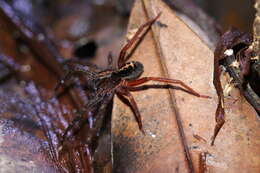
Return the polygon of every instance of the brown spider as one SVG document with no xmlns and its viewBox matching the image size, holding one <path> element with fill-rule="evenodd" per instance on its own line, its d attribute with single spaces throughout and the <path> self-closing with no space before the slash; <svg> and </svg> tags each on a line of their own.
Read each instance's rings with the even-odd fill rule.
<svg viewBox="0 0 260 173">
<path fill-rule="evenodd" d="M 138 88 L 136 87 L 149 81 L 153 81 L 162 82 L 169 84 L 178 84 L 182 86 L 185 90 L 194 95 L 198 97 L 211 98 L 208 96 L 202 95 L 195 91 L 190 87 L 183 82 L 179 80 L 160 77 L 146 77 L 138 78 L 143 72 L 143 66 L 141 62 L 135 61 L 126 62 L 129 57 L 126 56 L 127 50 L 132 46 L 138 41 L 143 29 L 147 27 L 147 32 L 151 26 L 159 17 L 161 14 L 160 12 L 155 18 L 140 26 L 135 34 L 130 40 L 121 50 L 118 60 L 117 69 L 113 70 L 108 69 L 98 72 L 91 71 L 89 67 L 82 65 L 78 63 L 74 63 L 70 64 L 69 68 L 70 70 L 63 80 L 57 85 L 56 89 L 72 76 L 76 74 L 81 74 L 85 75 L 88 81 L 93 81 L 90 82 L 92 87 L 97 90 L 95 97 L 86 104 L 83 109 L 83 112 L 87 110 L 97 103 L 102 101 L 105 97 L 110 96 L 116 94 L 124 98 L 127 98 L 133 111 L 135 117 L 139 127 L 142 133 L 145 133 L 143 129 L 140 112 L 136 103 L 130 91 Z M 66 130 L 63 137 L 66 137 L 67 132 L 76 124 L 74 120 L 73 122 Z M 111 56 L 110 61 L 111 64 Z"/>
</svg>

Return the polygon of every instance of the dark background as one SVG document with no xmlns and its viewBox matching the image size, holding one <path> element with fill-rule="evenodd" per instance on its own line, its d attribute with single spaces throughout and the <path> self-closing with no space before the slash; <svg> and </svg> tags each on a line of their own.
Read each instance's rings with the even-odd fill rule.
<svg viewBox="0 0 260 173">
<path fill-rule="evenodd" d="M 36 20 L 47 30 L 49 34 L 58 46 L 62 52 L 62 55 L 67 58 L 71 56 L 73 49 L 79 45 L 79 39 L 82 43 L 82 38 L 86 38 L 88 40 L 95 40 L 98 47 L 102 49 L 97 51 L 96 57 L 104 56 L 111 50 L 113 54 L 117 54 L 124 39 L 129 16 L 134 0 L 57 0 L 8 0 L 20 11 Z M 225 32 L 229 27 L 234 26 L 244 31 L 252 32 L 252 27 L 255 11 L 253 7 L 253 0 L 193 0 L 200 7 L 209 15 L 213 17 L 220 25 Z M 104 61 L 95 60 L 95 63 L 105 66 Z"/>
<path fill-rule="evenodd" d="M 220 23 L 224 30 L 227 30 L 230 26 L 234 26 L 244 31 L 252 32 L 251 31 L 254 18 L 255 11 L 253 6 L 254 4 L 253 0 L 227 0 L 229 1 L 223 0 L 195 0 L 195 1 L 200 7 L 204 9 L 205 12 L 216 19 L 216 21 Z"/>
</svg>

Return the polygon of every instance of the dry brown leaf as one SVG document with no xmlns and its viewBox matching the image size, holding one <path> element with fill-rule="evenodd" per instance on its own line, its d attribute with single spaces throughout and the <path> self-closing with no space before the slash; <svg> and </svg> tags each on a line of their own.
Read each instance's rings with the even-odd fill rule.
<svg viewBox="0 0 260 173">
<path fill-rule="evenodd" d="M 130 20 L 129 26 L 129 30 L 134 29 L 154 17 L 161 11 L 162 15 L 159 19 L 160 22 L 167 25 L 169 27 L 161 27 L 154 25 L 151 32 L 149 32 L 134 53 L 131 60 L 137 60 L 143 63 L 145 72 L 142 76 L 162 76 L 181 80 L 202 94 L 210 95 L 213 99 L 207 99 L 199 98 L 179 90 L 153 89 L 146 90 L 133 93 L 139 107 L 141 113 L 146 135 L 144 136 L 139 130 L 131 109 L 123 103 L 116 97 L 114 101 L 113 114 L 114 172 L 118 173 L 152 173 L 157 172 L 162 173 L 179 172 L 183 173 L 188 172 L 227 172 L 231 173 L 240 172 L 248 172 L 253 173 L 260 172 L 260 126 L 256 113 L 240 94 L 237 89 L 233 89 L 230 94 L 231 96 L 225 99 L 226 121 L 215 141 L 215 146 L 210 146 L 210 139 L 213 133 L 215 122 L 215 111 L 217 104 L 217 96 L 212 82 L 213 72 L 213 53 L 190 28 L 185 25 L 164 3 L 158 0 L 142 0 L 135 3 Z M 201 152 L 205 161 L 205 169 L 199 164 Z M 187 159 L 188 154 L 184 152 L 184 147 L 186 143 L 192 160 Z M 186 142 L 180 134 L 180 124 L 183 126 Z M 181 120 L 178 126 L 176 119 Z"/>
</svg>

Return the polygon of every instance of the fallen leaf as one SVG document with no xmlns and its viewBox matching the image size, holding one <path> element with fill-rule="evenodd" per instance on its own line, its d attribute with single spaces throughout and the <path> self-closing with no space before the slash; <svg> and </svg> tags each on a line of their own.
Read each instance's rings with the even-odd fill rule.
<svg viewBox="0 0 260 173">
<path fill-rule="evenodd" d="M 143 135 L 139 130 L 133 114 L 130 108 L 115 97 L 113 111 L 113 125 L 112 130 L 113 134 L 114 154 L 114 173 L 143 173 L 158 172 L 162 173 L 177 172 L 200 172 L 200 157 L 201 153 L 207 153 L 204 171 L 214 172 L 225 172 L 234 173 L 243 170 L 246 172 L 260 172 L 260 137 L 259 132 L 260 128 L 256 113 L 235 88 L 230 92 L 230 97 L 225 98 L 226 122 L 217 137 L 215 142 L 215 146 L 210 146 L 211 138 L 213 134 L 215 123 L 215 114 L 217 103 L 217 97 L 215 89 L 213 85 L 213 53 L 198 36 L 177 17 L 174 12 L 167 5 L 160 1 L 156 0 L 142 0 L 135 3 L 130 19 L 128 31 L 134 29 L 154 17 L 160 12 L 162 12 L 159 22 L 168 26 L 166 27 L 161 27 L 155 24 L 152 27 L 152 31 L 148 32 L 143 40 L 132 55 L 131 60 L 138 60 L 144 64 L 144 72 L 142 76 L 152 76 L 156 77 L 161 76 L 181 80 L 201 94 L 212 96 L 212 99 L 199 98 L 185 92 L 178 90 L 155 89 L 133 92 L 134 97 L 139 107 L 146 135 Z M 198 135 L 208 142 L 200 141 L 194 138 L 194 134 Z"/>
</svg>

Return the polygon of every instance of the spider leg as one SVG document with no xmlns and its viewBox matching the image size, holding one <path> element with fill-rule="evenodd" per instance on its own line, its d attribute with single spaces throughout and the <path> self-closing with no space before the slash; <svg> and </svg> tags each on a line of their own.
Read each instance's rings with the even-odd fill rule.
<svg viewBox="0 0 260 173">
<path fill-rule="evenodd" d="M 73 75 L 70 73 L 68 73 L 60 80 L 59 81 L 56 85 L 54 89 L 56 91 L 65 84 L 65 82 L 69 80 Z"/>
<path fill-rule="evenodd" d="M 134 115 L 136 120 L 138 124 L 138 126 L 140 130 L 144 135 L 146 133 L 144 132 L 142 122 L 140 113 L 137 105 L 135 101 L 133 96 L 132 95 L 127 89 L 120 87 L 119 86 L 116 90 L 116 94 L 120 95 L 121 96 L 126 96 L 131 106 L 133 111 L 134 111 Z"/>
<path fill-rule="evenodd" d="M 56 91 L 62 86 L 64 85 L 66 81 L 67 81 L 72 77 L 76 75 L 85 74 L 88 78 L 93 79 L 95 79 L 96 73 L 95 73 L 91 71 L 90 70 L 88 66 L 83 65 L 76 63 L 70 63 L 69 65 L 68 63 L 69 72 L 62 78 L 64 79 L 61 79 L 57 85 L 56 84 L 55 91 Z"/>
<path fill-rule="evenodd" d="M 75 134 L 87 123 L 89 123 L 89 128 L 92 128 L 93 124 L 91 123 L 92 121 L 88 118 L 91 118 L 92 117 L 89 117 L 88 112 L 88 108 L 90 109 L 90 106 L 94 106 L 92 104 L 97 100 L 94 100 L 92 101 L 84 108 L 78 113 L 79 115 L 75 117 L 65 130 L 65 133 L 64 131 L 61 142 L 62 145 L 65 140 L 66 140 L 68 132 L 72 130 L 72 134 L 74 135 Z M 84 118 L 84 116 L 86 113 L 87 115 Z M 87 107 L 88 105 L 89 107 Z"/>
<path fill-rule="evenodd" d="M 103 93 L 111 92 L 109 91 L 111 90 L 103 90 L 95 94 L 97 95 L 85 105 L 83 107 L 80 111 L 79 113 L 78 111 L 79 116 L 75 117 L 66 129 L 62 137 L 61 145 L 66 139 L 67 135 L 70 130 L 72 130 L 73 135 L 74 134 L 78 132 L 87 122 L 88 124 L 90 129 L 94 128 L 93 127 L 93 118 L 89 116 L 88 111 L 91 111 L 92 108 L 100 102 L 104 100 L 104 99 L 107 95 Z M 87 114 L 85 117 L 83 116 L 86 114 Z M 74 129 L 76 130 L 73 130 Z"/>
<path fill-rule="evenodd" d="M 128 81 L 127 84 L 128 87 L 136 86 L 147 82 L 150 81 L 164 82 L 167 83 L 172 84 L 170 83 L 174 84 L 178 84 L 185 88 L 186 89 L 194 95 L 198 97 L 207 98 L 211 98 L 211 97 L 204 95 L 202 95 L 197 92 L 183 82 L 179 80 L 171 79 L 167 78 L 155 77 L 145 77 L 131 81 Z"/>
<path fill-rule="evenodd" d="M 125 62 L 126 58 L 125 60 L 125 56 L 126 54 L 128 49 L 138 40 L 138 36 L 140 35 L 144 28 L 148 26 L 148 30 L 152 24 L 158 19 L 161 14 L 161 11 L 155 18 L 150 20 L 144 24 L 140 26 L 136 33 L 134 35 L 125 46 L 121 49 L 118 60 L 118 68 L 122 67 Z"/>
<path fill-rule="evenodd" d="M 76 117 L 73 119 L 73 120 L 66 129 L 62 136 L 61 144 L 63 144 L 67 137 L 68 132 L 76 126 L 77 122 L 81 121 L 83 118 L 83 116 L 81 115 Z M 80 124 L 82 124 L 81 122 Z"/>
</svg>

